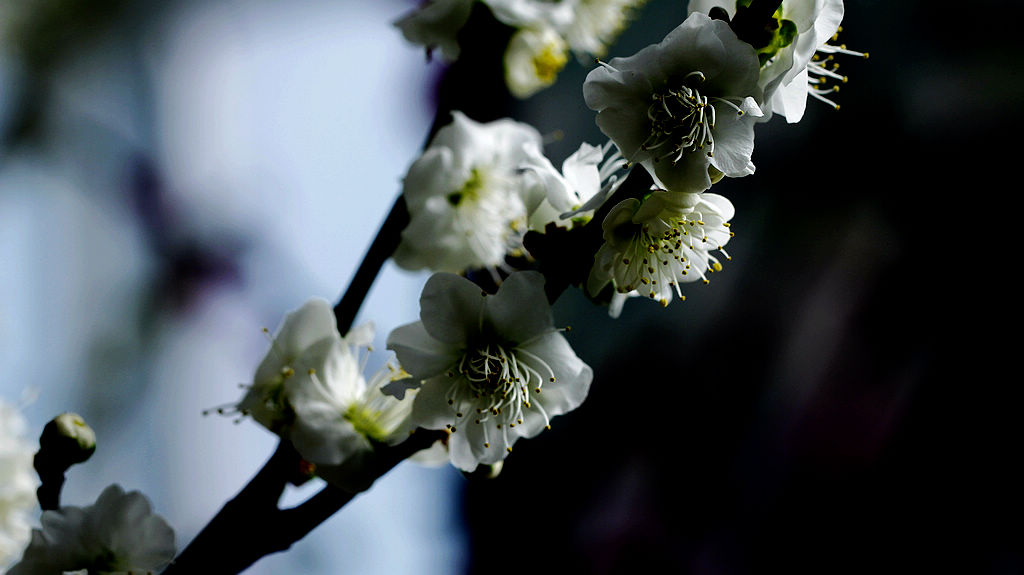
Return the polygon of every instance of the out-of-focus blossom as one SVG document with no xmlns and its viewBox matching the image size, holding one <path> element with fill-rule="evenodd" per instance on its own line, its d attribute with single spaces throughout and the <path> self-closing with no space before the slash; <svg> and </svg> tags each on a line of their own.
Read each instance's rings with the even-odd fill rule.
<svg viewBox="0 0 1024 575">
<path fill-rule="evenodd" d="M 50 575 L 68 572 L 86 572 L 92 575 L 100 574 L 137 575 L 160 572 L 175 556 L 174 532 L 163 518 L 153 513 L 149 501 L 139 491 L 125 492 L 119 485 L 111 485 L 104 490 L 94 504 L 86 507 L 65 506 L 58 510 L 44 511 L 41 518 L 42 529 L 33 529 L 31 541 L 20 562 L 11 568 L 8 575 Z"/>
<path fill-rule="evenodd" d="M 545 27 L 540 29 L 524 28 L 516 32 L 509 41 L 504 58 L 506 84 L 513 95 L 520 98 L 526 98 L 554 83 L 558 74 L 568 61 L 568 46 L 563 38 L 552 28 Z"/>
<path fill-rule="evenodd" d="M 36 448 L 25 439 L 26 423 L 21 413 L 11 405 L 0 399 L 0 572 L 14 559 L 20 555 L 29 541 L 31 530 L 28 517 L 30 510 L 34 508 L 36 503 L 36 496 L 35 492 L 38 482 L 33 466 L 33 454 Z"/>
<path fill-rule="evenodd" d="M 633 11 L 646 2 L 646 0 L 578 0 L 575 7 L 573 20 L 565 31 L 565 37 L 572 50 L 579 56 L 586 55 L 597 57 L 603 57 L 609 46 L 626 26 L 630 19 Z"/>
<path fill-rule="evenodd" d="M 467 279 L 451 274 L 437 273 L 428 280 L 421 296 L 421 321 L 397 328 L 388 337 L 388 346 L 414 378 L 423 382 L 413 406 L 413 421 L 423 428 L 449 430 L 448 446 L 453 465 L 469 472 L 481 464 L 492 464 L 505 459 L 518 437 L 533 437 L 549 426 L 551 418 L 579 407 L 588 393 L 593 370 L 577 357 L 561 332 L 554 327 L 551 312 L 544 290 L 544 277 L 537 272 L 517 272 L 508 277 L 495 295 L 488 295 Z"/>
<path fill-rule="evenodd" d="M 459 31 L 469 18 L 473 0 L 428 0 L 426 3 L 394 22 L 408 41 L 425 47 L 429 50 L 439 49 L 444 59 L 451 61 L 457 60 L 460 54 L 460 48 L 457 37 Z"/>
</svg>

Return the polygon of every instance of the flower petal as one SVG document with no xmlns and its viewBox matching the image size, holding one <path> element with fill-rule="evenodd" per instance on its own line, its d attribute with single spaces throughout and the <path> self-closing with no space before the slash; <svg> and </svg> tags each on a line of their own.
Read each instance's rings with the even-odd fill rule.
<svg viewBox="0 0 1024 575">
<path fill-rule="evenodd" d="M 462 354 L 460 348 L 455 345 L 438 341 L 426 331 L 422 322 L 414 322 L 397 328 L 390 333 L 387 342 L 387 348 L 395 352 L 399 362 L 406 371 L 414 376 L 411 380 L 399 380 L 417 384 L 421 381 L 446 372 Z M 389 393 L 394 389 L 389 383 Z"/>
<path fill-rule="evenodd" d="M 420 297 L 420 316 L 425 330 L 434 338 L 442 342 L 454 344 L 463 343 L 475 337 L 478 333 L 486 294 L 470 280 L 451 273 L 437 273 L 428 278 Z"/>
<path fill-rule="evenodd" d="M 484 311 L 485 325 L 504 340 L 515 343 L 524 342 L 552 329 L 553 320 L 549 304 L 544 289 L 545 280 L 543 275 L 534 271 L 515 272 L 503 282 L 496 295 L 486 298 Z"/>
</svg>

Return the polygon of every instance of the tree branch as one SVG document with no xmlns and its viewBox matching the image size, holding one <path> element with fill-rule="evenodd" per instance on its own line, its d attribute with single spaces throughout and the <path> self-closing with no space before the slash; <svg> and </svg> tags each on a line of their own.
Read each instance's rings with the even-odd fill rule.
<svg viewBox="0 0 1024 575">
<path fill-rule="evenodd" d="M 195 574 L 234 574 L 243 571 L 265 555 L 286 550 L 339 510 L 357 495 L 330 485 L 296 507 L 280 510 L 278 502 L 286 484 L 302 474 L 302 459 L 287 441 L 281 441 L 277 450 L 264 466 L 236 497 L 230 500 L 165 571 L 162 575 Z M 445 437 L 447 432 L 420 429 L 404 442 L 395 446 L 377 445 L 374 454 L 375 475 L 378 479 L 409 456 Z"/>
</svg>

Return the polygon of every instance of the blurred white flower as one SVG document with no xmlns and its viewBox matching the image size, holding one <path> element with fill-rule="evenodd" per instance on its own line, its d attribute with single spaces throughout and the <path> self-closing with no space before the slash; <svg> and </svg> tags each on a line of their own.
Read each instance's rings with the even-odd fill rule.
<svg viewBox="0 0 1024 575">
<path fill-rule="evenodd" d="M 608 46 L 625 26 L 633 8 L 644 0 L 563 0 L 556 2 L 541 0 L 484 0 L 498 20 L 517 29 L 506 50 L 504 62 L 506 83 L 514 97 L 525 98 L 553 84 L 558 74 L 567 62 L 570 49 L 581 60 L 604 54 Z"/>
<path fill-rule="evenodd" d="M 602 57 L 606 52 L 608 47 L 617 37 L 629 21 L 634 10 L 647 1 L 645 0 L 577 0 L 572 21 L 565 31 L 566 40 L 573 51 L 579 56 L 586 54 L 596 57 Z"/>
<path fill-rule="evenodd" d="M 469 18 L 473 0 L 429 0 L 425 3 L 393 23 L 408 41 L 426 47 L 429 51 L 435 48 L 440 49 L 442 55 L 445 60 L 454 61 L 458 59 L 460 52 L 460 47 L 457 40 L 457 34 Z"/>
<path fill-rule="evenodd" d="M 704 14 L 693 13 L 659 44 L 648 46 L 629 58 L 615 58 L 591 71 L 584 84 L 584 95 L 587 105 L 597 112 L 597 125 L 618 147 L 626 160 L 644 165 L 664 187 L 675 192 L 693 193 L 709 189 L 714 178 L 722 176 L 737 177 L 752 174 L 753 124 L 762 113 L 758 105 L 762 93 L 758 85 L 760 63 L 752 47 L 738 39 L 727 23 L 711 19 Z"/>
<path fill-rule="evenodd" d="M 136 491 L 126 493 L 119 485 L 111 485 L 104 490 L 93 505 L 85 507 L 66 506 L 57 511 L 43 511 L 41 518 L 42 529 L 33 530 L 32 539 L 20 562 L 11 568 L 8 575 L 51 575 L 71 571 L 98 574 L 129 574 L 136 575 L 156 573 L 168 564 L 175 556 L 174 532 L 163 518 L 153 513 L 150 504 L 144 495 Z"/>
<path fill-rule="evenodd" d="M 559 31 L 565 30 L 574 20 L 577 0 L 563 0 L 554 2 L 547 0 L 482 0 L 491 10 L 496 19 L 513 28 L 549 28 Z"/>
<path fill-rule="evenodd" d="M 452 274 L 434 274 L 428 281 L 421 296 L 421 321 L 394 329 L 388 339 L 388 348 L 393 349 L 404 367 L 423 384 L 413 404 L 413 422 L 427 429 L 449 429 L 448 447 L 453 465 L 469 472 L 481 464 L 492 464 L 504 459 L 518 437 L 532 437 L 549 426 L 550 418 L 577 408 L 586 397 L 592 378 L 592 369 L 577 357 L 560 331 L 554 328 L 550 307 L 544 292 L 544 277 L 536 272 L 517 272 L 508 277 L 495 295 L 488 295 L 469 280 Z"/>
<path fill-rule="evenodd" d="M 506 119 L 480 124 L 455 111 L 452 123 L 440 129 L 429 146 L 410 168 L 403 182 L 403 191 L 411 221 L 402 233 L 402 239 L 393 259 L 401 268 L 457 272 L 473 268 L 493 269 L 503 265 L 505 255 L 522 249 L 522 234 L 526 228 L 528 212 L 542 200 L 544 191 L 536 189 L 536 178 L 526 176 L 520 167 L 541 153 L 541 135 L 532 126 Z"/>
<path fill-rule="evenodd" d="M 25 440 L 26 422 L 18 409 L 0 399 L 0 573 L 14 559 L 20 556 L 29 541 L 31 530 L 28 517 L 29 513 L 36 505 L 36 489 L 39 482 L 33 467 L 33 457 L 36 447 L 30 442 Z"/>
<path fill-rule="evenodd" d="M 578 57 L 603 55 L 607 49 L 628 22 L 634 9 L 646 0 L 562 0 L 555 2 L 547 0 L 484 0 L 499 21 L 518 29 L 550 29 L 558 33 L 569 47 Z"/>
<path fill-rule="evenodd" d="M 679 284 L 700 280 L 708 284 L 707 274 L 721 270 L 721 264 L 711 251 L 719 250 L 728 258 L 723 249 L 732 235 L 728 221 L 734 216 L 734 207 L 725 197 L 715 194 L 682 194 L 656 192 L 645 200 L 628 199 L 613 207 L 603 223 L 605 242 L 595 256 L 595 263 L 588 281 L 588 291 L 595 296 L 610 280 L 618 294 L 637 293 L 666 305 L 676 296 L 685 300 Z M 620 296 L 613 300 L 612 315 L 617 315 L 624 299 Z"/>
<path fill-rule="evenodd" d="M 510 40 L 504 56 L 505 80 L 510 92 L 518 98 L 526 98 L 554 83 L 558 74 L 568 61 L 568 46 L 562 36 L 549 26 L 541 28 L 523 28 L 516 32 Z"/>
</svg>

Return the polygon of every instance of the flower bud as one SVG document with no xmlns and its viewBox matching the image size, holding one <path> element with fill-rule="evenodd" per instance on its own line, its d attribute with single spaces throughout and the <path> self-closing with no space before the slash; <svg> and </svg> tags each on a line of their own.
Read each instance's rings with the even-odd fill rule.
<svg viewBox="0 0 1024 575">
<path fill-rule="evenodd" d="M 89 427 L 81 416 L 73 413 L 64 413 L 57 416 L 46 425 L 40 438 L 40 449 L 36 464 L 38 469 L 42 464 L 50 469 L 64 471 L 72 465 L 84 462 L 89 459 L 95 450 L 96 446 L 95 432 Z"/>
</svg>

